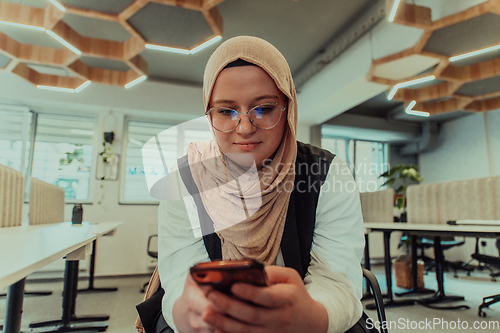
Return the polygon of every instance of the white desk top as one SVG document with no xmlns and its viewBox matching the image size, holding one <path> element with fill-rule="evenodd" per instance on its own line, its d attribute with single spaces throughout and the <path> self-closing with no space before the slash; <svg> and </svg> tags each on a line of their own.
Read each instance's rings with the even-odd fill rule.
<svg viewBox="0 0 500 333">
<path fill-rule="evenodd" d="M 469 236 L 476 237 L 474 236 L 489 237 L 500 237 L 500 226 L 494 225 L 459 225 L 437 224 L 394 223 L 364 222 L 365 231 L 403 231 L 412 232 L 416 234 L 435 234 L 433 235 L 448 234 Z"/>
<path fill-rule="evenodd" d="M 111 222 L 95 224 L 83 223 L 82 225 L 74 226 L 69 222 L 62 223 L 15 227 L 0 228 L 0 289 L 5 288 L 32 273 L 60 258 L 90 243 L 98 237 L 106 234 L 117 228 L 123 222 Z"/>
</svg>

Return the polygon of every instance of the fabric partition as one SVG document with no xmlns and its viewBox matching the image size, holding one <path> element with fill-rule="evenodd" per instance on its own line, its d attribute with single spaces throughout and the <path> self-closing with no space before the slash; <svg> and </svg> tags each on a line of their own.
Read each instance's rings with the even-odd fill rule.
<svg viewBox="0 0 500 333">
<path fill-rule="evenodd" d="M 7 227 L 20 226 L 22 222 L 23 186 L 23 177 L 22 173 L 18 171 L 3 165 L 0 165 L 0 227 Z"/>
<path fill-rule="evenodd" d="M 442 183 L 415 185 L 409 186 L 407 190 L 407 209 L 408 223 L 435 224 L 444 224 L 451 220 L 500 220 L 500 176 L 482 178 Z"/>
<path fill-rule="evenodd" d="M 30 200 L 29 225 L 64 222 L 64 189 L 32 177 L 31 181 Z"/>
<path fill-rule="evenodd" d="M 366 192 L 360 193 L 360 197 L 363 217 L 364 222 L 394 222 L 393 212 L 394 202 L 394 190 L 391 188 L 386 190 L 373 192 Z"/>
</svg>

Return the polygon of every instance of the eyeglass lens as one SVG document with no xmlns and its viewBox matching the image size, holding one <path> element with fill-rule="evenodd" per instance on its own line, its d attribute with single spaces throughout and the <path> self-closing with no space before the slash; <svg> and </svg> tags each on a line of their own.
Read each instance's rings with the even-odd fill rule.
<svg viewBox="0 0 500 333">
<path fill-rule="evenodd" d="M 279 121 L 281 117 L 281 109 L 279 105 L 275 104 L 262 104 L 264 105 L 259 105 L 251 109 L 248 113 L 251 122 L 257 127 L 261 129 L 268 129 L 274 127 Z M 217 130 L 226 132 L 234 130 L 238 125 L 241 114 L 236 111 L 228 108 L 220 107 L 209 109 L 209 115 L 213 125 Z"/>
</svg>

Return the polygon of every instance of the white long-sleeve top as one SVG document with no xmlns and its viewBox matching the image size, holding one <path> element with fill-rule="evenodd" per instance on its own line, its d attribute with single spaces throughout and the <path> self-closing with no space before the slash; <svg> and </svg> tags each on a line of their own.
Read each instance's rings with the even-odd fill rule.
<svg viewBox="0 0 500 333">
<path fill-rule="evenodd" d="M 345 163 L 336 156 L 332 162 L 325 181 L 321 188 L 316 209 L 316 222 L 311 250 L 311 259 L 304 281 L 306 288 L 313 299 L 319 302 L 325 307 L 329 318 L 328 333 L 345 332 L 358 321 L 362 313 L 362 306 L 360 301 L 362 294 L 362 272 L 360 264 L 364 246 L 363 222 L 358 190 L 350 172 Z M 173 304 L 182 293 L 187 275 L 191 266 L 197 263 L 210 260 L 199 229 L 199 222 L 195 201 L 190 195 L 178 200 L 161 201 L 159 208 L 159 259 L 158 264 L 161 283 L 165 293 L 162 303 L 162 311 L 167 323 L 177 332 L 172 315 Z M 278 265 L 284 266 L 281 250 L 276 261 Z"/>
</svg>

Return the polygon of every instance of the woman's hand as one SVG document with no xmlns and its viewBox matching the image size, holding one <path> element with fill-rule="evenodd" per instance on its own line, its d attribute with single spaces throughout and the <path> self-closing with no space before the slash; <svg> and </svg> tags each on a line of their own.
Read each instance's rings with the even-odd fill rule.
<svg viewBox="0 0 500 333">
<path fill-rule="evenodd" d="M 268 279 L 269 287 L 258 287 L 247 284 L 235 284 L 231 289 L 235 297 L 230 297 L 215 291 L 209 293 L 208 298 L 214 305 L 216 310 L 209 310 L 204 312 L 203 317 L 204 321 L 212 327 L 216 328 L 216 332 L 226 332 L 230 333 L 247 332 L 293 332 L 326 333 L 328 326 L 328 315 L 324 307 L 310 297 L 299 274 L 294 269 L 275 266 L 269 266 L 265 268 Z M 250 301 L 256 305 L 250 304 L 244 301 Z"/>
<path fill-rule="evenodd" d="M 210 308 L 210 312 L 215 312 L 217 308 L 213 304 L 206 296 L 212 289 L 209 286 L 200 288 L 189 273 L 188 273 L 185 283 L 182 295 L 178 298 L 174 304 L 172 312 L 175 325 L 178 331 L 184 333 L 198 332 L 203 333 L 213 333 L 214 329 L 209 324 L 203 320 L 203 316 L 205 316 Z"/>
</svg>

